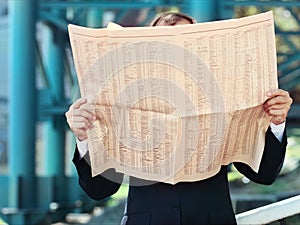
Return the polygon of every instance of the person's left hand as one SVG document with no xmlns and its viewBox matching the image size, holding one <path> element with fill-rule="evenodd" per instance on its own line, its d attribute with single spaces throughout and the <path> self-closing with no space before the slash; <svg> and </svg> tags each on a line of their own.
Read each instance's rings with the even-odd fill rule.
<svg viewBox="0 0 300 225">
<path fill-rule="evenodd" d="M 288 112 L 293 101 L 288 92 L 281 89 L 275 89 L 268 91 L 266 94 L 268 98 L 263 104 L 264 110 L 268 115 L 272 117 L 270 121 L 276 125 L 283 123 L 286 119 Z"/>
</svg>

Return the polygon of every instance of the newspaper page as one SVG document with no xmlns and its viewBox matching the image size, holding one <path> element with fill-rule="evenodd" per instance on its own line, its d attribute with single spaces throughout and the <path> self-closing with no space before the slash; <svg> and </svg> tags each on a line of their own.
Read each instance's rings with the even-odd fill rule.
<svg viewBox="0 0 300 225">
<path fill-rule="evenodd" d="M 174 184 L 183 181 L 194 181 L 208 178 L 216 174 L 222 165 L 226 165 L 232 162 L 244 162 L 257 172 L 263 152 L 265 140 L 265 133 L 271 120 L 263 110 L 262 105 L 265 100 L 267 91 L 278 86 L 277 81 L 276 54 L 274 24 L 272 11 L 248 17 L 187 25 L 150 27 L 129 27 L 123 28 L 116 24 L 112 24 L 107 28 L 88 28 L 69 24 L 69 33 L 75 66 L 78 78 L 81 95 L 88 100 L 87 108 L 98 116 L 92 128 L 88 130 L 88 143 L 91 167 L 93 176 L 100 174 L 109 168 L 114 168 L 118 171 L 137 178 Z"/>
</svg>

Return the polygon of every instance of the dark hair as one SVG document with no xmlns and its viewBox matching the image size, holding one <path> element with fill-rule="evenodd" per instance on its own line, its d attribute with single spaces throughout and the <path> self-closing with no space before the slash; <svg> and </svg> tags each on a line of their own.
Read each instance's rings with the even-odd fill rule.
<svg viewBox="0 0 300 225">
<path fill-rule="evenodd" d="M 196 22 L 197 21 L 193 18 L 187 15 L 182 13 L 166 12 L 167 13 L 162 13 L 157 15 L 152 21 L 149 25 L 150 26 L 173 26 L 179 21 L 183 19 L 188 20 L 191 24 L 195 24 Z"/>
</svg>

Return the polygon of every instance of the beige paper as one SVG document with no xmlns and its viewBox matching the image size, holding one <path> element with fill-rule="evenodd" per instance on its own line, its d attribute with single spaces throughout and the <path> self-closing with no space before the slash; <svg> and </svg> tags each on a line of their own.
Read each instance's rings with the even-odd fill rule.
<svg viewBox="0 0 300 225">
<path fill-rule="evenodd" d="M 128 175 L 149 180 L 159 181 L 173 184 L 182 181 L 192 181 L 204 179 L 215 175 L 222 165 L 237 161 L 246 163 L 258 172 L 264 146 L 265 136 L 270 120 L 263 111 L 262 104 L 266 99 L 266 92 L 272 88 L 277 88 L 276 54 L 273 16 L 270 12 L 244 18 L 195 24 L 164 27 L 140 27 L 122 28 L 112 24 L 111 28 L 93 29 L 69 24 L 69 32 L 75 65 L 82 97 L 88 98 L 89 109 L 96 113 L 98 119 L 88 133 L 88 143 L 93 177 L 112 167 Z"/>
</svg>

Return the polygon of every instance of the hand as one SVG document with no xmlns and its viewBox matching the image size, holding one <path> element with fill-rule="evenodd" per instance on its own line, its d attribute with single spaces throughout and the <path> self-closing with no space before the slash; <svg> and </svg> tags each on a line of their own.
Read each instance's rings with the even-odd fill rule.
<svg viewBox="0 0 300 225">
<path fill-rule="evenodd" d="M 268 98 L 263 105 L 265 111 L 268 115 L 272 117 L 271 122 L 277 125 L 283 123 L 286 119 L 288 112 L 293 101 L 288 92 L 280 89 L 275 89 L 268 91 L 266 94 Z"/>
<path fill-rule="evenodd" d="M 87 139 L 87 131 L 91 126 L 92 128 L 92 122 L 96 120 L 96 116 L 91 112 L 86 109 L 85 110 L 82 106 L 87 103 L 87 99 L 80 98 L 71 105 L 69 109 L 65 114 L 68 123 L 75 136 L 81 141 Z"/>
</svg>

